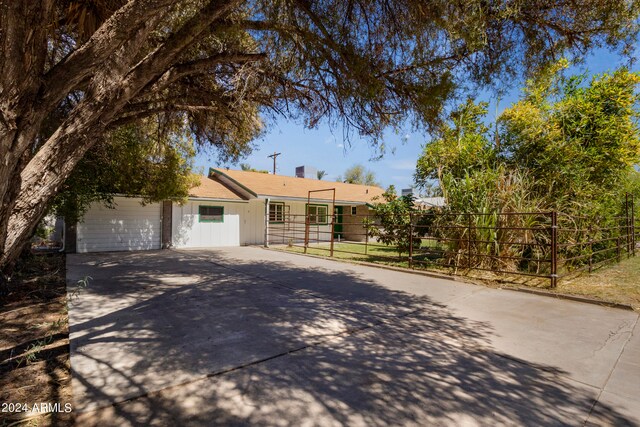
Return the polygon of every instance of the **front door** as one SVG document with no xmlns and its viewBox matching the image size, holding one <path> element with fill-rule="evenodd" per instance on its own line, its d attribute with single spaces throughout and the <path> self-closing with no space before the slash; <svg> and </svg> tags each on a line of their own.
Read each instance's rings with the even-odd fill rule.
<svg viewBox="0 0 640 427">
<path fill-rule="evenodd" d="M 334 238 L 339 239 L 339 240 L 343 238 L 343 206 L 335 206 L 335 210 L 334 211 L 335 215 L 334 234 Z"/>
</svg>

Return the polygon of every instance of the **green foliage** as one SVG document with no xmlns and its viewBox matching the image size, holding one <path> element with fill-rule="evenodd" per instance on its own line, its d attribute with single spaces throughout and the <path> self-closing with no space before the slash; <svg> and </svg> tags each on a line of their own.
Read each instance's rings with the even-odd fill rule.
<svg viewBox="0 0 640 427">
<path fill-rule="evenodd" d="M 375 136 L 379 141 L 386 126 L 398 126 L 408 118 L 418 123 L 437 124 L 440 118 L 443 103 L 454 95 L 459 87 L 476 83 L 487 84 L 496 78 L 533 73 L 549 60 L 566 52 L 581 55 L 581 46 L 615 45 L 623 40 L 631 40 L 636 26 L 627 24 L 637 13 L 637 5 L 616 1 L 605 2 L 590 0 L 577 3 L 546 0 L 535 1 L 489 2 L 478 0 L 459 2 L 430 2 L 403 0 L 391 2 L 375 2 L 314 1 L 301 11 L 296 10 L 297 3 L 270 2 L 256 3 L 254 14 L 285 29 L 301 27 L 302 31 L 291 33 L 282 30 L 275 38 L 265 37 L 259 40 L 267 46 L 267 51 L 276 52 L 271 60 L 270 69 L 279 71 L 294 65 L 296 69 L 288 74 L 304 83 L 293 87 L 308 89 L 308 97 L 298 99 L 308 114 L 308 124 L 314 126 L 323 114 L 338 112 L 363 136 Z M 606 29 L 607 37 L 598 35 Z"/>
<path fill-rule="evenodd" d="M 326 171 L 322 170 L 318 170 L 317 173 L 317 178 L 318 180 L 322 180 L 326 175 Z"/>
<path fill-rule="evenodd" d="M 482 204 L 491 203 L 496 211 L 508 209 L 506 205 L 517 199 L 518 209 L 555 209 L 566 213 L 595 214 L 611 214 L 620 206 L 617 202 L 629 188 L 634 165 L 640 161 L 640 142 L 637 124 L 638 119 L 636 86 L 640 81 L 640 76 L 625 69 L 593 77 L 587 85 L 585 75 L 563 78 L 560 71 L 567 66 L 564 60 L 540 73 L 537 79 L 528 81 L 522 99 L 501 113 L 496 143 L 492 142 L 489 128 L 483 124 L 487 104 L 468 101 L 450 116 L 450 124 L 444 125 L 439 138 L 428 144 L 417 163 L 416 182 L 423 186 L 436 178 L 451 210 L 472 211 L 483 208 Z"/>
<path fill-rule="evenodd" d="M 440 133 L 440 137 L 425 146 L 423 155 L 418 159 L 415 179 L 417 184 L 423 187 L 427 186 L 431 180 L 438 180 L 445 197 L 447 189 L 443 182 L 450 177 L 461 178 L 475 171 L 481 171 L 493 165 L 495 161 L 495 153 L 489 139 L 488 133 L 489 129 L 482 123 L 482 119 L 487 113 L 487 103 L 476 104 L 469 100 L 449 116 L 452 125 L 444 124 Z"/>
<path fill-rule="evenodd" d="M 640 202 L 640 171 L 634 168 L 635 169 L 631 170 L 624 180 L 623 182 L 624 188 L 625 193 L 633 194 Z"/>
<path fill-rule="evenodd" d="M 522 99 L 504 111 L 498 119 L 498 128 L 492 139 L 490 129 L 482 123 L 486 116 L 486 104 L 468 101 L 451 114 L 449 123 L 443 126 L 439 138 L 428 144 L 417 163 L 416 180 L 419 185 L 428 185 L 436 179 L 446 200 L 445 215 L 439 217 L 434 224 L 437 236 L 448 242 L 448 263 L 503 269 L 514 268 L 539 271 L 549 267 L 534 260 L 546 258 L 544 243 L 548 243 L 549 233 L 534 231 L 550 226 L 545 215 L 511 215 L 515 212 L 546 212 L 555 210 L 563 213 L 560 220 L 564 229 L 585 229 L 589 227 L 616 227 L 623 212 L 625 193 L 629 192 L 640 198 L 640 175 L 633 167 L 640 162 L 640 146 L 636 89 L 640 76 L 623 68 L 610 73 L 594 76 L 589 82 L 586 75 L 564 78 L 561 73 L 567 66 L 567 61 L 560 61 L 527 82 Z M 569 258 L 582 255 L 587 247 L 581 243 L 590 239 L 609 239 L 589 250 L 605 253 L 614 240 L 605 232 L 580 233 L 576 231 L 568 240 L 573 249 L 565 254 Z M 531 261 L 515 265 L 505 257 L 525 257 Z"/>
<path fill-rule="evenodd" d="M 68 302 L 72 304 L 77 301 L 80 297 L 81 293 L 88 288 L 90 281 L 94 279 L 90 276 L 84 276 L 84 277 L 76 281 L 75 285 L 71 291 L 68 296 Z"/>
<path fill-rule="evenodd" d="M 246 163 L 240 163 L 240 165 L 239 165 L 242 171 L 256 172 L 268 174 L 269 172 L 270 171 L 264 170 L 260 170 L 253 168 L 250 164 Z"/>
<path fill-rule="evenodd" d="M 54 200 L 52 209 L 58 215 L 63 215 L 70 224 L 80 220 L 92 202 L 100 201 L 110 206 L 114 194 L 134 195 L 142 197 L 145 203 L 170 199 L 178 201 L 186 200 L 190 188 L 198 183 L 192 172 L 192 166 L 195 153 L 192 143 L 186 134 L 181 134 L 178 130 L 163 137 L 157 133 L 157 124 L 147 121 L 145 126 L 126 126 L 113 131 L 107 138 L 87 154 L 64 184 L 62 190 Z"/>
<path fill-rule="evenodd" d="M 444 185 L 447 189 L 448 205 L 440 211 L 444 215 L 436 215 L 430 232 L 447 243 L 448 256 L 445 262 L 449 264 L 506 270 L 517 267 L 515 262 L 506 257 L 525 257 L 531 259 L 542 259 L 545 255 L 544 248 L 536 245 L 547 242 L 549 236 L 545 229 L 541 234 L 534 230 L 548 225 L 545 215 L 512 215 L 518 212 L 543 212 L 547 210 L 543 201 L 531 197 L 531 181 L 526 174 L 518 170 L 509 170 L 503 163 L 493 168 L 480 169 L 466 173 L 464 177 L 458 179 L 450 175 L 444 177 Z M 525 268 L 532 267 L 535 271 L 548 266 L 533 262 Z M 524 245 L 510 245 L 505 242 L 520 242 Z"/>
<path fill-rule="evenodd" d="M 36 341 L 28 346 L 22 356 L 21 356 L 16 359 L 18 368 L 23 365 L 30 365 L 38 360 L 40 354 L 44 348 L 53 342 L 53 335 L 49 335 L 44 338 Z"/>
<path fill-rule="evenodd" d="M 637 125 L 638 115 L 637 106 L 638 96 L 635 92 L 640 76 L 623 68 L 611 73 L 594 76 L 589 84 L 585 86 L 586 74 L 565 79 L 558 73 L 538 81 L 530 81 L 525 90 L 525 97 L 505 111 L 499 119 L 501 145 L 499 154 L 509 168 L 525 170 L 535 181 L 535 197 L 544 198 L 549 206 L 567 213 L 612 214 L 609 209 L 624 193 L 624 182 L 635 164 L 640 161 L 640 142 Z"/>
<path fill-rule="evenodd" d="M 338 181 L 342 181 L 346 183 L 366 185 L 373 186 L 379 186 L 379 184 L 376 180 L 375 172 L 364 168 L 362 165 L 356 164 L 345 171 L 344 179 L 338 178 Z"/>
<path fill-rule="evenodd" d="M 398 197 L 395 189 L 392 184 L 382 195 L 382 200 L 374 204 L 373 208 L 375 215 L 375 222 L 365 220 L 365 226 L 370 237 L 375 238 L 387 246 L 394 246 L 400 256 L 404 253 L 408 253 L 412 243 L 415 248 L 420 248 L 421 240 L 416 232 L 412 232 L 412 225 L 413 215 L 418 212 L 414 204 L 413 196 L 409 195 Z"/>
<path fill-rule="evenodd" d="M 443 187 L 447 188 L 447 206 L 449 210 L 456 212 L 520 212 L 541 211 L 547 208 L 544 202 L 532 196 L 532 184 L 531 179 L 524 171 L 508 169 L 504 164 L 499 164 L 495 167 L 466 172 L 462 178 L 456 178 L 450 174 L 443 176 Z"/>
<path fill-rule="evenodd" d="M 53 227 L 48 226 L 41 222 L 37 227 L 34 235 L 41 239 L 46 240 L 50 237 L 49 236 L 53 233 Z"/>
</svg>

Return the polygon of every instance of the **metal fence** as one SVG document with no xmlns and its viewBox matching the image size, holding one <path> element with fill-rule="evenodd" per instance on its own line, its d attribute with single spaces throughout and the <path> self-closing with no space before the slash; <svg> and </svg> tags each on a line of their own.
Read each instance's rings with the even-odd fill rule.
<svg viewBox="0 0 640 427">
<path fill-rule="evenodd" d="M 269 226 L 268 243 L 285 245 L 305 253 L 309 253 L 393 264 L 415 269 L 435 270 L 455 274 L 466 274 L 471 270 L 492 272 L 505 278 L 515 275 L 548 280 L 551 287 L 555 287 L 559 279 L 584 270 L 590 271 L 606 263 L 619 261 L 626 257 L 634 256 L 640 228 L 636 220 L 633 198 L 627 197 L 623 216 L 601 220 L 585 217 L 571 216 L 558 212 L 455 213 L 432 210 L 411 213 L 396 219 L 394 227 L 385 229 L 375 214 L 353 215 L 333 213 L 321 224 L 315 224 L 310 216 L 287 214 L 283 221 Z M 391 244 L 385 244 L 382 236 L 390 236 Z"/>
</svg>

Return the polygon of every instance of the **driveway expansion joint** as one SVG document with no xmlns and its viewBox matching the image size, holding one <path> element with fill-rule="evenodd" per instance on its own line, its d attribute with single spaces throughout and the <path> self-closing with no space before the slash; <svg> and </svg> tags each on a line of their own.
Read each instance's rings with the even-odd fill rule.
<svg viewBox="0 0 640 427">
<path fill-rule="evenodd" d="M 638 326 L 638 322 L 640 318 L 640 316 L 637 316 L 633 325 L 631 329 L 631 333 L 622 347 L 604 383 L 601 388 L 597 387 L 599 391 L 597 396 L 593 404 L 590 409 L 585 421 L 583 425 L 587 424 L 596 406 L 600 400 L 602 395 L 608 384 L 627 346 L 633 336 L 635 330 Z"/>
<path fill-rule="evenodd" d="M 344 337 L 353 336 L 373 329 L 378 326 L 391 323 L 388 319 L 380 318 L 377 321 L 361 327 L 347 329 L 341 332 L 325 336 L 325 338 L 312 343 L 291 349 L 263 358 L 245 363 L 240 365 L 214 372 L 176 384 L 128 397 L 128 398 L 112 402 L 108 405 L 91 408 L 89 411 L 80 411 L 85 414 L 95 413 L 110 407 L 114 407 L 168 390 L 180 388 L 193 383 L 209 378 L 217 377 L 271 361 L 279 358 L 297 353 L 305 350 L 311 348 L 319 347 L 340 337 Z M 424 309 L 419 309 L 399 316 L 395 319 L 400 319 L 408 317 L 424 311 Z"/>
</svg>

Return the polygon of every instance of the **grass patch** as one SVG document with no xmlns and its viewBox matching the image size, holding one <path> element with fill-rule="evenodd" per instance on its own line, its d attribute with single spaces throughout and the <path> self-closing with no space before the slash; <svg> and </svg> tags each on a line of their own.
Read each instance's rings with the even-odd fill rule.
<svg viewBox="0 0 640 427">
<path fill-rule="evenodd" d="M 395 248 L 382 245 L 375 245 L 371 244 L 367 245 L 355 243 L 335 243 L 333 258 L 338 259 L 381 263 L 387 265 L 392 265 L 402 267 L 409 267 L 406 260 L 407 254 L 399 255 Z M 307 250 L 307 254 L 312 255 L 330 257 L 330 247 L 329 243 L 311 243 Z M 304 253 L 304 247 L 295 245 L 297 246 L 279 247 L 275 249 L 281 249 L 292 252 L 299 253 Z"/>
</svg>

